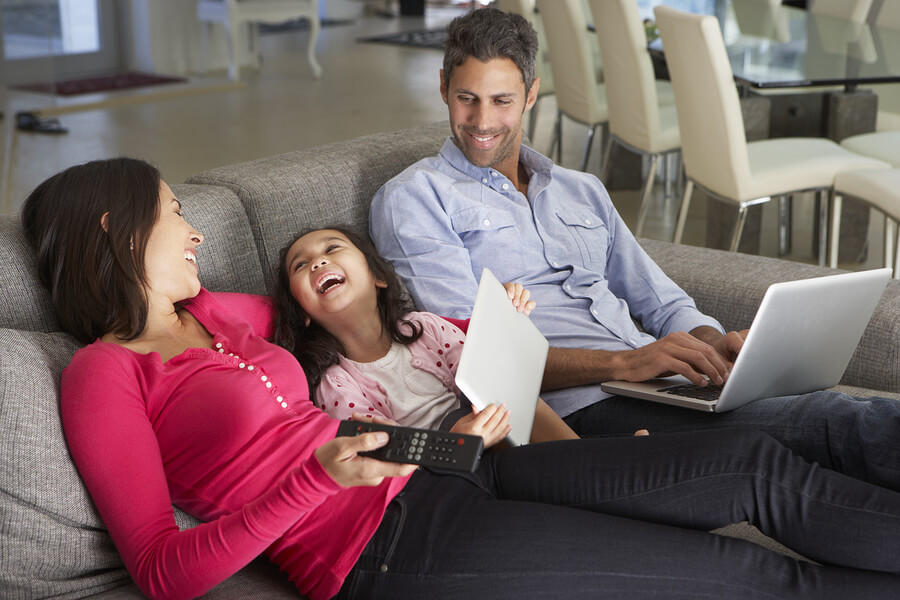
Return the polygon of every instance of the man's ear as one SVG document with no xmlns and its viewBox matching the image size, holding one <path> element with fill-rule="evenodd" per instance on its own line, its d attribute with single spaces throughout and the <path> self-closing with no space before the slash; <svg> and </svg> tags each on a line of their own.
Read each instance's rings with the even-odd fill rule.
<svg viewBox="0 0 900 600">
<path fill-rule="evenodd" d="M 540 78 L 536 77 L 533 81 L 532 85 L 530 89 L 527 94 L 525 110 L 529 110 L 533 107 L 537 100 L 540 84 Z"/>
<path fill-rule="evenodd" d="M 107 210 L 101 217 L 101 227 L 102 227 L 104 231 L 108 233 L 108 219 L 109 213 Z"/>
<path fill-rule="evenodd" d="M 441 96 L 445 104 L 449 104 L 448 101 L 448 90 L 447 85 L 448 83 L 445 78 L 444 70 L 442 68 L 440 71 L 440 90 Z"/>
</svg>

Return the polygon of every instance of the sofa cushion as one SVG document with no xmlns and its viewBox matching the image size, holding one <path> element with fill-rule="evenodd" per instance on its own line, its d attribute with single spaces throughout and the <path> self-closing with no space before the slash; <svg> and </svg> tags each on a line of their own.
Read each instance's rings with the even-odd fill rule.
<svg viewBox="0 0 900 600">
<path fill-rule="evenodd" d="M 19 214 L 12 215 L 0 215 L 0 279 L 3 283 L 0 287 L 0 327 L 48 332 L 59 329 L 51 303 L 49 293 L 39 282 L 34 259 L 34 253 L 24 234 Z"/>
<path fill-rule="evenodd" d="M 42 597 L 77 598 L 121 585 L 130 580 L 70 458 L 61 427 L 57 399 L 59 375 L 79 345 L 67 334 L 30 332 L 0 329 L 0 561 L 4 566 L 0 573 L 0 586 L 6 598 L 38 598 Z"/>
<path fill-rule="evenodd" d="M 259 251 L 260 261 L 266 270 L 266 281 L 271 291 L 280 248 L 303 230 L 330 224 L 346 224 L 361 233 L 368 235 L 368 211 L 373 195 L 384 183 L 421 158 L 436 155 L 450 131 L 447 122 L 387 133 L 381 133 L 310 149 L 298 151 L 215 169 L 191 176 L 187 181 L 191 183 L 224 186 L 234 190 L 244 205 Z"/>
</svg>

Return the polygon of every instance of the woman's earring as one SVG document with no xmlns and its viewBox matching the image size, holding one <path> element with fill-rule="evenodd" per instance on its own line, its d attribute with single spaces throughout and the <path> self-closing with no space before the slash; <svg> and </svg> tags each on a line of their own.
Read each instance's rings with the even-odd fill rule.
<svg viewBox="0 0 900 600">
<path fill-rule="evenodd" d="M 133 240 L 130 244 L 130 250 L 134 251 L 134 245 Z"/>
</svg>

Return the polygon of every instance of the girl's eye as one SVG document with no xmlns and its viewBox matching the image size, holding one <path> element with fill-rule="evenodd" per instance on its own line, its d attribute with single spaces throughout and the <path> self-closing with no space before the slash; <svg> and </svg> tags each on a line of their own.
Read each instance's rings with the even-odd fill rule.
<svg viewBox="0 0 900 600">
<path fill-rule="evenodd" d="M 298 271 L 304 267 L 308 264 L 306 261 L 299 261 L 294 264 L 294 272 Z"/>
<path fill-rule="evenodd" d="M 326 254 L 329 254 L 336 250 L 340 249 L 340 246 L 336 244 L 332 244 L 326 248 Z"/>
</svg>

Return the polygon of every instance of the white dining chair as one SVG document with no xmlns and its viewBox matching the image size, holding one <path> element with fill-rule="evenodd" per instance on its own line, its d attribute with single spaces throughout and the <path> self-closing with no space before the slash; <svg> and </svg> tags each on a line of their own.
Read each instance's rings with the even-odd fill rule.
<svg viewBox="0 0 900 600">
<path fill-rule="evenodd" d="M 836 17 L 859 23 L 865 22 L 874 0 L 812 0 L 808 10 L 812 13 Z M 889 3 L 897 0 L 885 0 Z"/>
<path fill-rule="evenodd" d="M 730 250 L 735 251 L 739 243 L 748 207 L 770 201 L 770 197 L 814 190 L 820 197 L 820 229 L 819 262 L 825 263 L 828 205 L 825 192 L 830 191 L 836 173 L 845 170 L 887 168 L 887 163 L 855 154 L 826 139 L 816 138 L 779 138 L 747 142 L 738 94 L 718 21 L 714 16 L 690 14 L 664 6 L 657 6 L 654 10 L 675 95 L 686 178 L 684 193 L 674 237 L 680 243 L 694 186 L 700 187 L 710 195 L 738 206 L 738 218 L 732 234 Z"/>
<path fill-rule="evenodd" d="M 859 171 L 846 171 L 838 173 L 835 178 L 831 212 L 832 221 L 829 245 L 829 266 L 835 269 L 838 265 L 838 244 L 839 240 L 842 202 L 843 196 L 851 196 L 884 214 L 884 266 L 893 268 L 893 278 L 900 278 L 900 268 L 897 239 L 897 224 L 900 219 L 900 169 L 889 169 L 877 170 L 867 169 Z"/>
<path fill-rule="evenodd" d="M 238 50 L 242 41 L 243 33 L 248 35 L 244 41 L 251 49 L 255 67 L 259 68 L 260 56 L 258 40 L 259 24 L 278 24 L 297 19 L 307 18 L 310 24 L 309 37 L 307 44 L 307 59 L 316 79 L 321 76 L 322 70 L 315 56 L 315 47 L 320 27 L 318 0 L 197 0 L 197 18 L 204 24 L 202 65 L 205 73 L 207 60 L 208 36 L 212 25 L 218 23 L 224 27 L 229 59 L 228 75 L 231 80 L 238 81 L 240 74 L 240 60 Z"/>
<path fill-rule="evenodd" d="M 534 144 L 538 111 L 541 99 L 555 93 L 552 72 L 549 61 L 549 53 L 541 16 L 535 11 L 535 0 L 496 0 L 497 8 L 504 11 L 521 15 L 534 27 L 538 35 L 539 45 L 538 55 L 535 62 L 535 76 L 540 78 L 540 86 L 537 101 L 530 112 L 528 134 Z"/>
<path fill-rule="evenodd" d="M 562 120 L 564 116 L 588 127 L 587 139 L 583 153 L 581 169 L 586 170 L 596 128 L 605 126 L 608 120 L 605 85 L 597 82 L 597 69 L 587 34 L 587 22 L 582 0 L 537 0 L 537 6 L 541 16 L 548 44 L 558 110 L 548 154 L 552 157 L 555 146 L 558 162 L 562 160 Z"/>
<path fill-rule="evenodd" d="M 886 61 L 892 70 L 900 71 L 900 0 L 884 0 L 874 22 L 877 29 L 879 49 L 882 54 L 882 60 Z M 878 95 L 878 111 L 876 127 L 877 131 L 900 130 L 900 83 L 875 84 L 871 87 Z"/>
<path fill-rule="evenodd" d="M 607 181 L 613 147 L 617 144 L 639 154 L 649 156 L 649 170 L 643 185 L 637 220 L 634 231 L 636 237 L 641 235 L 646 217 L 659 159 L 680 151 L 681 143 L 676 112 L 670 84 L 668 95 L 662 100 L 658 92 L 652 62 L 648 52 L 646 35 L 636 0 L 589 0 L 603 61 L 609 124 L 609 133 L 602 162 L 601 181 Z"/>
<path fill-rule="evenodd" d="M 887 162 L 893 166 L 900 168 L 900 131 L 883 131 L 856 135 L 846 138 L 841 142 L 841 146 L 855 153 Z"/>
</svg>

